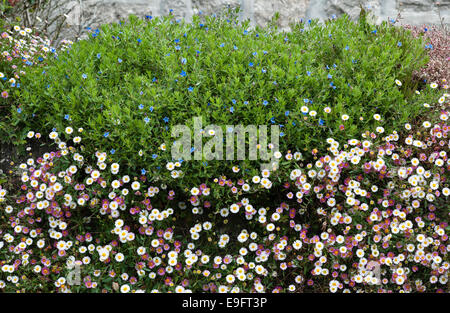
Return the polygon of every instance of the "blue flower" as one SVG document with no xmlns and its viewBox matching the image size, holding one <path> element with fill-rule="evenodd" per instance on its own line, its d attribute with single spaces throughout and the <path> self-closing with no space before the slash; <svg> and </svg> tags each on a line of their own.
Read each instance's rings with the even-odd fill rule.
<svg viewBox="0 0 450 313">
<path fill-rule="evenodd" d="M 111 149 L 110 152 L 112 154 L 116 153 L 115 152 L 115 149 Z"/>
<path fill-rule="evenodd" d="M 264 68 L 260 71 L 262 71 L 262 73 L 266 73 L 268 71 Z"/>
<path fill-rule="evenodd" d="M 345 48 L 345 50 L 349 50 L 350 49 L 348 45 L 346 45 Z"/>
<path fill-rule="evenodd" d="M 87 78 L 87 75 L 86 74 L 82 74 L 82 78 L 85 79 Z"/>
<path fill-rule="evenodd" d="M 67 114 L 63 117 L 67 120 L 71 119 L 69 118 L 71 117 Z"/>
<path fill-rule="evenodd" d="M 144 105 L 143 104 L 139 104 L 138 108 L 139 106 L 139 109 L 143 109 L 144 107 Z"/>
<path fill-rule="evenodd" d="M 185 71 L 183 69 L 180 74 L 180 76 L 185 77 L 187 75 Z"/>
<path fill-rule="evenodd" d="M 101 55 L 101 53 L 97 53 L 97 58 L 100 59 Z"/>
<path fill-rule="evenodd" d="M 187 61 L 186 58 L 182 58 L 181 61 L 182 64 L 186 64 Z"/>
<path fill-rule="evenodd" d="M 238 102 L 234 99 L 232 99 L 232 103 L 235 104 Z"/>
<path fill-rule="evenodd" d="M 224 47 L 225 45 L 226 44 L 222 43 L 221 42 L 220 47 Z"/>
<path fill-rule="evenodd" d="M 244 101 L 244 105 L 248 105 L 250 103 L 248 101 Z"/>
<path fill-rule="evenodd" d="M 163 120 L 166 124 L 167 123 L 169 122 L 169 117 L 164 117 Z"/>
<path fill-rule="evenodd" d="M 109 132 L 105 132 L 103 136 L 106 138 L 108 137 L 110 133 Z"/>
<path fill-rule="evenodd" d="M 285 114 L 285 116 L 288 116 L 290 113 L 290 111 L 286 111 Z"/>
<path fill-rule="evenodd" d="M 176 45 L 175 48 L 178 52 L 181 48 L 179 45 Z"/>
<path fill-rule="evenodd" d="M 264 100 L 263 103 L 263 105 L 267 106 L 268 105 L 268 101 L 266 100 Z"/>
<path fill-rule="evenodd" d="M 282 137 L 285 135 L 284 132 L 280 132 L 279 136 Z"/>
<path fill-rule="evenodd" d="M 325 122 L 323 119 L 319 118 L 319 125 L 322 126 L 326 123 Z"/>
<path fill-rule="evenodd" d="M 306 72 L 308 76 L 311 76 L 312 73 L 309 71 Z"/>
<path fill-rule="evenodd" d="M 191 92 L 195 89 L 191 86 L 189 88 L 188 86 L 188 91 Z"/>
<path fill-rule="evenodd" d="M 229 109 L 232 114 L 234 111 L 234 107 L 230 107 L 230 109 Z"/>
<path fill-rule="evenodd" d="M 234 50 L 238 50 L 238 47 L 234 45 L 233 48 Z"/>
<path fill-rule="evenodd" d="M 328 74 L 327 77 L 328 79 L 332 79 L 332 75 L 330 74 Z"/>
<path fill-rule="evenodd" d="M 118 63 L 122 63 L 122 59 L 118 58 Z"/>
<path fill-rule="evenodd" d="M 309 99 L 305 99 L 307 98 L 303 99 L 304 103 L 309 103 Z"/>
<path fill-rule="evenodd" d="M 252 55 L 255 56 L 257 55 L 257 52 L 253 52 Z"/>
<path fill-rule="evenodd" d="M 398 42 L 397 45 L 399 47 L 403 46 L 402 45 L 402 42 Z"/>
<path fill-rule="evenodd" d="M 155 159 L 159 156 L 156 154 L 152 154 L 152 158 Z"/>
<path fill-rule="evenodd" d="M 142 40 L 141 39 L 137 39 L 137 42 L 140 43 L 141 43 Z"/>
<path fill-rule="evenodd" d="M 154 109 L 152 105 L 149 109 L 151 113 L 152 112 L 153 112 Z"/>
<path fill-rule="evenodd" d="M 146 174 L 146 170 L 145 169 L 141 169 L 141 174 L 144 175 Z"/>
<path fill-rule="evenodd" d="M 17 110 L 18 113 L 21 113 L 22 111 L 21 107 L 20 109 L 19 107 Z"/>
<path fill-rule="evenodd" d="M 254 66 L 253 62 L 249 62 L 249 66 L 252 67 Z"/>
<path fill-rule="evenodd" d="M 150 120 L 149 117 L 145 117 L 144 120 L 144 121 L 146 124 L 149 123 Z"/>
</svg>

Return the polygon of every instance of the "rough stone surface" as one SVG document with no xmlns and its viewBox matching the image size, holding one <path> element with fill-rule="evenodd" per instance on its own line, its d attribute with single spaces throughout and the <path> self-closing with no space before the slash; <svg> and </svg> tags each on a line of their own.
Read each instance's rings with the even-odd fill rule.
<svg viewBox="0 0 450 313">
<path fill-rule="evenodd" d="M 290 22 L 294 22 L 299 20 L 300 18 L 304 18 L 310 0 L 293 1 L 287 0 L 280 0 L 276 1 L 270 0 L 253 0 L 254 11 L 253 16 L 254 22 L 260 25 L 264 25 L 268 23 L 271 19 L 273 15 L 277 12 L 279 13 L 279 17 L 278 24 L 281 28 L 288 28 Z"/>
<path fill-rule="evenodd" d="M 189 22 L 193 15 L 201 13 L 208 14 L 219 14 L 228 7 L 235 8 L 240 6 L 240 19 L 250 19 L 252 25 L 264 26 L 271 20 L 275 12 L 279 13 L 278 27 L 288 31 L 290 22 L 313 18 L 326 19 L 334 15 L 338 16 L 345 13 L 354 18 L 358 16 L 360 11 L 360 3 L 367 9 L 371 11 L 378 17 L 375 22 L 380 22 L 389 18 L 395 18 L 400 13 L 402 23 L 419 25 L 424 24 L 439 24 L 440 22 L 436 0 L 83 0 L 83 12 L 87 12 L 88 19 L 91 27 L 96 27 L 101 24 L 115 21 L 126 18 L 130 14 L 141 16 L 149 15 L 158 16 L 168 14 L 170 9 L 174 10 L 172 14 L 178 18 L 184 18 Z M 448 25 L 450 18 L 450 0 L 440 0 L 440 16 L 445 18 L 444 23 Z"/>
<path fill-rule="evenodd" d="M 230 8 L 234 8 L 238 7 L 241 3 L 241 1 L 237 0 L 192 0 L 192 6 L 194 10 L 194 13 L 198 13 L 200 11 L 205 14 L 211 14 L 218 13 L 225 8 L 230 7 Z"/>
</svg>

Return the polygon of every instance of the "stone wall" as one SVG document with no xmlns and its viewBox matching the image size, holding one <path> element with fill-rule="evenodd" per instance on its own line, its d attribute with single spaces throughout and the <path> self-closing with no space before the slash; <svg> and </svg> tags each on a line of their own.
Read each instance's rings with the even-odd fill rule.
<svg viewBox="0 0 450 313">
<path fill-rule="evenodd" d="M 172 9 L 174 15 L 189 21 L 193 15 L 201 12 L 207 14 L 219 13 L 228 6 L 233 7 L 241 6 L 240 19 L 250 19 L 253 24 L 264 25 L 271 19 L 275 12 L 279 12 L 280 18 L 278 22 L 281 29 L 289 29 L 289 23 L 301 19 L 319 18 L 325 19 L 335 15 L 339 16 L 344 13 L 356 18 L 360 11 L 360 3 L 374 13 L 378 18 L 377 22 L 391 18 L 396 18 L 399 12 L 402 18 L 401 22 L 405 24 L 440 24 L 439 14 L 445 18 L 444 22 L 448 25 L 450 18 L 450 0 L 316 0 L 81 0 L 83 11 L 91 15 L 90 22 L 94 21 L 93 26 L 118 20 L 132 14 L 140 16 L 150 15 L 155 16 L 165 15 Z"/>
</svg>

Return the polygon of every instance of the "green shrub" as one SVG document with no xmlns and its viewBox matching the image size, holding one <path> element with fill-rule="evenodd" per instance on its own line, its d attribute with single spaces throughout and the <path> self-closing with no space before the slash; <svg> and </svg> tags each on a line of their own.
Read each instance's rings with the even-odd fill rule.
<svg viewBox="0 0 450 313">
<path fill-rule="evenodd" d="M 323 138 L 350 139 L 364 130 L 383 125 L 386 133 L 422 112 L 424 102 L 436 101 L 435 96 L 429 87 L 417 95 L 413 92 L 420 87 L 410 78 L 413 71 L 427 63 L 426 53 L 420 40 L 412 38 L 407 31 L 384 23 L 379 26 L 370 25 L 363 20 L 355 23 L 344 17 L 321 24 L 316 21 L 294 24 L 290 33 L 279 32 L 272 27 L 247 30 L 248 24 L 237 24 L 235 17 L 194 17 L 192 25 L 177 21 L 170 17 L 142 20 L 131 16 L 128 22 L 104 26 L 87 40 L 75 43 L 70 51 L 49 62 L 48 66 L 30 71 L 24 81 L 20 99 L 23 110 L 20 114 L 13 110 L 14 118 L 34 130 L 64 129 L 68 119 L 73 126 L 85 128 L 85 150 L 94 152 L 96 147 L 115 154 L 115 158 L 128 165 L 130 172 L 143 169 L 154 179 L 171 182 L 170 173 L 164 169 L 171 158 L 171 130 L 174 125 L 185 124 L 192 127 L 192 117 L 202 116 L 203 125 L 281 125 L 280 151 L 300 151 L 309 155 L 314 148 L 321 152 L 327 148 Z M 209 178 L 227 172 L 225 167 L 237 164 L 252 176 L 259 170 L 254 161 L 210 161 L 206 162 L 188 162 L 183 167 L 184 175 L 178 180 L 181 186 L 200 184 Z M 303 106 L 318 114 L 312 116 L 301 112 Z M 380 114 L 384 119 L 379 121 L 374 118 L 374 113 Z M 331 113 L 323 112 L 326 107 L 331 108 Z M 348 120 L 342 121 L 342 115 L 348 115 Z"/>
</svg>

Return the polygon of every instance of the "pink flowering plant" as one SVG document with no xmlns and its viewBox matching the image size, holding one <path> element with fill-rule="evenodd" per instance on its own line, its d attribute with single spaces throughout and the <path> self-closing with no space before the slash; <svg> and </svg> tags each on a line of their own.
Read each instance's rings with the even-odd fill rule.
<svg viewBox="0 0 450 313">
<path fill-rule="evenodd" d="M 422 37 L 425 41 L 425 47 L 428 51 L 428 54 L 430 59 L 426 66 L 421 69 L 416 71 L 413 75 L 417 76 L 426 81 L 432 82 L 436 82 L 443 86 L 447 85 L 450 78 L 450 38 L 448 35 L 448 31 L 443 27 L 434 25 L 430 26 L 422 25 L 424 26 L 404 25 L 403 27 L 411 31 L 411 34 L 415 37 Z"/>
</svg>

